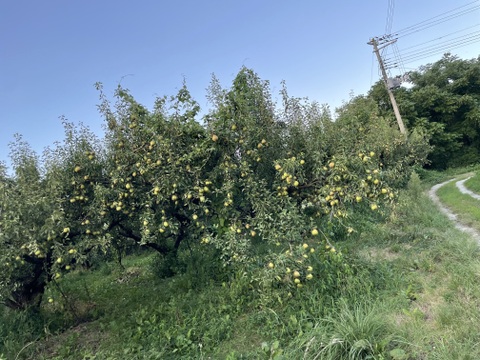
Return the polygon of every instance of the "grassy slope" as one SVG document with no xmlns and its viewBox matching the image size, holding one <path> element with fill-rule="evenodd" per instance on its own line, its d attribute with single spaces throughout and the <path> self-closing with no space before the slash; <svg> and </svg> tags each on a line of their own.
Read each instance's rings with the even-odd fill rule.
<svg viewBox="0 0 480 360">
<path fill-rule="evenodd" d="M 4 340 L 0 352 L 13 359 L 24 345 L 29 345 L 20 352 L 19 359 L 144 359 L 268 359 L 282 353 L 285 359 L 331 359 L 348 355 L 330 340 L 340 339 L 351 347 L 346 351 L 353 351 L 361 345 L 371 346 L 388 357 L 419 359 L 480 359 L 478 329 L 480 290 L 477 285 L 480 269 L 477 246 L 472 240 L 455 229 L 425 196 L 417 183 L 401 195 L 396 209 L 385 222 L 380 217 L 375 221 L 359 217 L 354 235 L 336 245 L 354 265 L 355 276 L 343 276 L 342 287 L 334 291 L 322 288 L 322 282 L 289 295 L 289 291 L 275 290 L 261 294 L 251 287 L 248 279 L 239 274 L 232 283 L 212 282 L 205 277 L 186 274 L 163 280 L 156 278 L 146 265 L 153 261 L 151 256 L 130 257 L 125 261 L 126 271 L 121 271 L 111 264 L 96 271 L 72 274 L 61 285 L 73 308 L 61 309 L 66 305 L 59 291 L 52 288 L 46 296 L 52 296 L 56 301 L 45 305 L 41 312 L 50 320 L 41 326 L 31 325 L 42 337 L 36 342 L 36 336 L 18 338 L 18 344 Z M 6 314 L 3 318 L 10 321 L 11 326 L 19 326 L 18 315 Z M 321 358 L 322 344 L 331 344 L 324 348 Z M 25 324 L 24 336 L 30 325 Z"/>
</svg>

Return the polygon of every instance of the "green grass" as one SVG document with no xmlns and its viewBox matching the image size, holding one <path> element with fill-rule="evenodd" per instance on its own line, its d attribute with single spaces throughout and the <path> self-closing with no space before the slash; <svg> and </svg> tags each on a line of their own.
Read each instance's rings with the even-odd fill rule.
<svg viewBox="0 0 480 360">
<path fill-rule="evenodd" d="M 401 192 L 396 207 L 384 217 L 371 218 L 362 213 L 355 217 L 356 232 L 344 239 L 337 239 L 336 248 L 343 252 L 348 268 L 332 265 L 330 276 L 338 276 L 337 283 L 322 278 L 298 291 L 279 287 L 259 287 L 257 281 L 241 272 L 223 276 L 224 269 L 209 265 L 208 259 L 196 262 L 205 272 L 191 270 L 167 279 L 158 278 L 158 257 L 146 254 L 126 257 L 124 271 L 114 264 L 106 264 L 94 271 L 75 271 L 58 283 L 64 295 L 53 285 L 44 296 L 54 298 L 54 302 L 44 304 L 39 314 L 3 312 L 0 316 L 0 352 L 7 359 L 302 359 L 479 359 L 480 355 L 478 331 L 480 291 L 478 286 L 480 266 L 478 245 L 466 235 L 456 230 L 425 196 L 419 181 L 411 181 L 408 190 Z M 458 194 L 449 195 L 456 189 L 446 187 L 447 198 L 454 199 Z M 322 285 L 333 283 L 339 285 L 329 288 Z"/>
<path fill-rule="evenodd" d="M 474 176 L 465 182 L 465 186 L 470 190 L 478 194 L 480 194 L 480 172 L 477 172 Z"/>
<path fill-rule="evenodd" d="M 471 197 L 470 195 L 462 194 L 455 185 L 455 181 L 453 181 L 441 187 L 437 192 L 440 199 L 443 203 L 455 213 L 458 214 L 462 223 L 480 230 L 480 201 Z"/>
</svg>

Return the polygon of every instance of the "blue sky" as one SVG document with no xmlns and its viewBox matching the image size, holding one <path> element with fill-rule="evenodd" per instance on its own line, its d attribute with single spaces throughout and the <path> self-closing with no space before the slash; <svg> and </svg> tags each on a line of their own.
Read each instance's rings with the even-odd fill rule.
<svg viewBox="0 0 480 360">
<path fill-rule="evenodd" d="M 262 78 L 271 82 L 272 93 L 277 95 L 282 80 L 286 81 L 290 95 L 309 98 L 335 108 L 351 96 L 366 93 L 372 84 L 379 79 L 377 63 L 367 42 L 371 37 L 385 34 L 388 5 L 394 5 L 392 31 L 410 26 L 472 2 L 472 0 L 369 0 L 365 1 L 279 0 L 234 1 L 224 0 L 130 1 L 118 0 L 47 1 L 2 0 L 0 11 L 0 162 L 8 159 L 8 144 L 18 132 L 37 152 L 63 138 L 63 130 L 59 117 L 64 116 L 73 123 L 82 122 L 101 135 L 103 120 L 97 111 L 98 93 L 92 84 L 102 82 L 109 97 L 120 81 L 144 105 L 151 107 L 156 96 L 175 94 L 185 77 L 189 90 L 205 111 L 209 109 L 204 96 L 213 72 L 226 88 L 242 65 L 254 69 Z M 400 50 L 467 27 L 473 28 L 458 35 L 479 29 L 480 11 L 476 10 L 447 22 L 400 39 L 397 44 Z M 480 54 L 478 43 L 451 51 L 463 58 L 474 58 Z M 440 59 L 441 53 L 406 65 L 407 70 Z"/>
</svg>

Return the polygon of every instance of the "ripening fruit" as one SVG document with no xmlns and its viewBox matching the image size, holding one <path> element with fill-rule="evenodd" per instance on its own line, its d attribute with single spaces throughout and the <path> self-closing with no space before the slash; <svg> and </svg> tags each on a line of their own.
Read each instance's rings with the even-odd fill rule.
<svg viewBox="0 0 480 360">
<path fill-rule="evenodd" d="M 179 198 L 175 195 L 172 195 L 171 199 L 173 200 L 171 201 L 175 201 Z"/>
<path fill-rule="evenodd" d="M 300 273 L 298 271 L 294 271 L 293 276 L 295 278 L 296 278 L 300 277 Z"/>
<path fill-rule="evenodd" d="M 387 189 L 383 188 L 381 190 L 382 194 L 386 194 L 388 192 Z"/>
<path fill-rule="evenodd" d="M 375 155 L 375 154 L 372 150 L 369 155 L 370 155 L 370 157 L 376 156 Z"/>
<path fill-rule="evenodd" d="M 237 128 L 237 127 L 234 123 L 231 127 L 231 128 L 234 132 Z"/>
<path fill-rule="evenodd" d="M 251 232 L 250 231 L 252 237 L 255 237 L 256 233 L 253 229 Z"/>
<path fill-rule="evenodd" d="M 63 259 L 60 257 L 58 258 L 57 258 L 56 262 L 58 263 L 62 263 Z"/>
<path fill-rule="evenodd" d="M 163 224 L 164 227 L 168 227 L 169 225 L 169 224 L 166 220 Z"/>
<path fill-rule="evenodd" d="M 303 165 L 305 164 L 305 160 L 301 159 L 303 160 L 300 160 L 300 164 Z"/>
<path fill-rule="evenodd" d="M 328 164 L 328 165 L 330 168 L 334 168 L 335 164 L 333 161 Z"/>
<path fill-rule="evenodd" d="M 212 141 L 216 142 L 218 140 L 218 136 L 214 134 L 213 134 L 211 138 L 212 138 Z"/>
<path fill-rule="evenodd" d="M 73 254 L 77 251 L 75 249 L 71 249 L 67 252 L 69 252 L 69 254 Z"/>
<path fill-rule="evenodd" d="M 370 205 L 371 210 L 373 210 L 373 211 L 377 209 L 378 208 L 377 204 L 374 203 Z"/>
<path fill-rule="evenodd" d="M 372 182 L 376 185 L 379 184 L 379 180 L 377 179 L 376 179 Z"/>
<path fill-rule="evenodd" d="M 362 201 L 362 197 L 360 196 L 356 196 L 356 202 L 361 202 Z"/>
<path fill-rule="evenodd" d="M 319 233 L 317 229 L 316 228 L 312 230 L 311 233 L 313 236 L 317 236 Z"/>
<path fill-rule="evenodd" d="M 67 233 L 70 232 L 70 228 L 69 227 L 65 227 L 63 230 L 63 233 Z"/>
<path fill-rule="evenodd" d="M 81 167 L 77 165 L 74 169 L 74 172 L 78 173 L 81 169 Z"/>
<path fill-rule="evenodd" d="M 301 280 L 297 278 L 296 277 L 294 281 L 296 284 L 300 284 L 301 282 Z"/>
<path fill-rule="evenodd" d="M 274 267 L 274 265 L 271 261 L 268 265 L 268 268 L 273 269 Z"/>
<path fill-rule="evenodd" d="M 275 169 L 278 171 L 282 169 L 280 168 L 282 168 L 280 164 L 276 164 L 275 167 Z"/>
<path fill-rule="evenodd" d="M 53 303 L 54 299 L 53 301 L 53 298 L 48 298 L 48 302 L 51 303 Z"/>
<path fill-rule="evenodd" d="M 303 249 L 307 249 L 309 245 L 305 243 L 302 245 Z"/>
<path fill-rule="evenodd" d="M 197 214 L 193 214 L 192 218 L 194 219 L 192 220 L 197 220 L 198 219 L 198 215 Z"/>
<path fill-rule="evenodd" d="M 71 268 L 71 266 L 70 265 L 66 265 L 65 268 L 66 270 L 70 270 Z"/>
</svg>

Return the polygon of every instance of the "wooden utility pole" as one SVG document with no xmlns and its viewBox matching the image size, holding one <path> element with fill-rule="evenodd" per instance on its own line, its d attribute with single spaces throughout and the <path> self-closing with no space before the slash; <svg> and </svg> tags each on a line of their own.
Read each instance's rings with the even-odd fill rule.
<svg viewBox="0 0 480 360">
<path fill-rule="evenodd" d="M 388 84 L 388 77 L 384 66 L 382 57 L 380 55 L 379 50 L 395 42 L 396 39 L 388 42 L 379 48 L 378 45 L 378 38 L 372 38 L 368 44 L 373 46 L 376 55 L 381 69 L 384 81 L 385 86 L 389 95 L 390 99 L 395 115 L 401 134 L 406 134 L 406 130 L 398 108 L 395 98 Z"/>
</svg>

